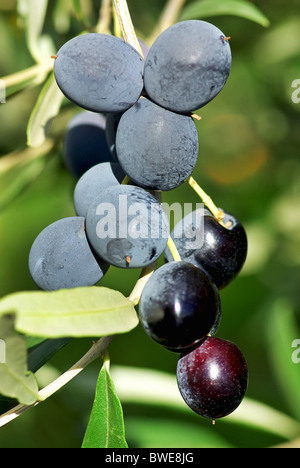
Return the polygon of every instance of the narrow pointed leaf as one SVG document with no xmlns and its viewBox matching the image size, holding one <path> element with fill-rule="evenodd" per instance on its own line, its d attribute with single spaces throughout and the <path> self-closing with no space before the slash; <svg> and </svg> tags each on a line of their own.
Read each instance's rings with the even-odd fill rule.
<svg viewBox="0 0 300 468">
<path fill-rule="evenodd" d="M 4 350 L 0 365 L 0 394 L 8 397 L 17 399 L 21 404 L 28 405 L 34 404 L 39 399 L 38 394 L 38 386 L 34 375 L 28 372 L 27 363 L 27 350 L 25 338 L 21 335 L 15 332 L 14 327 L 14 316 L 5 316 L 0 319 L 0 337 L 5 346 L 2 351 Z"/>
<path fill-rule="evenodd" d="M 80 17 L 82 16 L 82 10 L 80 0 L 73 0 L 73 5 L 75 12 L 79 18 Z"/>
<path fill-rule="evenodd" d="M 48 0 L 19 0 L 18 7 L 20 14 L 25 18 L 26 36 L 27 44 L 32 56 L 37 62 L 41 62 L 44 58 L 42 55 L 40 48 L 40 41 L 45 19 L 48 6 Z"/>
<path fill-rule="evenodd" d="M 53 73 L 52 72 L 49 78 L 43 88 L 31 115 L 29 121 L 27 129 L 27 144 L 31 147 L 37 147 L 42 145 L 47 138 L 49 127 L 52 121 L 58 114 L 62 104 L 64 97 L 56 83 Z"/>
<path fill-rule="evenodd" d="M 102 368 L 98 379 L 95 399 L 88 426 L 85 435 L 82 448 L 127 448 L 128 446 L 125 437 L 125 431 L 123 417 L 123 412 L 121 404 L 115 390 L 114 384 L 109 371 L 108 361 L 106 360 Z"/>
<path fill-rule="evenodd" d="M 28 348 L 28 358 L 27 356 L 28 367 L 32 372 L 36 372 L 47 362 L 59 351 L 68 344 L 72 340 L 69 338 L 62 338 L 58 339 L 46 339 L 32 347 Z M 27 344 L 28 346 L 28 339 Z"/>
</svg>

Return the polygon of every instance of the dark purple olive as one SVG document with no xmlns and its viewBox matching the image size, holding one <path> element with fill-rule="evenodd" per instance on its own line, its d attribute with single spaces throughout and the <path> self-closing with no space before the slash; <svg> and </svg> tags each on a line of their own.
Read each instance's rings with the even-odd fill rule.
<svg viewBox="0 0 300 468">
<path fill-rule="evenodd" d="M 193 411 L 202 416 L 213 420 L 227 416 L 233 412 L 241 403 L 245 395 L 248 384 L 248 372 L 246 360 L 238 347 L 233 343 L 229 341 L 214 337 L 206 337 L 198 347 L 180 357 L 177 366 L 177 381 L 179 390 L 185 402 Z"/>
<path fill-rule="evenodd" d="M 220 290 L 224 288 L 235 279 L 242 269 L 247 258 L 248 245 L 246 232 L 242 224 L 233 216 L 225 212 L 225 217 L 223 222 L 228 228 L 220 224 L 210 211 L 204 209 L 204 223 L 196 216 L 196 212 L 191 213 L 176 225 L 171 235 L 182 259 L 195 265 L 205 270 L 210 276 L 212 280 Z M 202 239 L 200 246 L 195 241 L 195 247 L 191 247 L 193 239 L 189 237 L 191 232 L 194 232 L 195 238 Z M 168 262 L 173 260 L 170 250 L 168 248 L 165 255 Z"/>
</svg>

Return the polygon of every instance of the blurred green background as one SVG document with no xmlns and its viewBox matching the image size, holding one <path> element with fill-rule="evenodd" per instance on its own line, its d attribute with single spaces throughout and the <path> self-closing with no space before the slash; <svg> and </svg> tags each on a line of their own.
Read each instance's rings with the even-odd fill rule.
<svg viewBox="0 0 300 468">
<path fill-rule="evenodd" d="M 241 447 L 300 446 L 300 365 L 292 361 L 292 341 L 300 337 L 299 319 L 300 247 L 300 104 L 292 101 L 292 83 L 300 77 L 300 1 L 258 0 L 254 2 L 270 20 L 271 26 L 266 28 L 246 19 L 234 16 L 221 16 L 206 18 L 232 38 L 233 67 L 228 83 L 221 94 L 198 113 L 204 118 L 197 124 L 200 142 L 199 160 L 194 177 L 216 203 L 239 218 L 247 229 L 249 240 L 249 255 L 244 270 L 236 280 L 222 292 L 223 317 L 218 336 L 235 342 L 243 350 L 248 362 L 250 379 L 247 398 L 257 403 L 253 412 L 246 402 L 240 417 L 220 421 L 214 426 L 189 411 L 159 402 L 152 405 L 141 397 L 139 402 L 119 391 L 123 406 L 128 444 L 134 447 Z M 14 292 L 35 289 L 27 267 L 29 249 L 37 234 L 49 224 L 65 216 L 73 216 L 72 193 L 76 181 L 68 173 L 62 161 L 62 140 L 66 126 L 71 117 L 81 109 L 65 101 L 63 108 L 51 127 L 52 135 L 56 140 L 55 150 L 45 156 L 0 172 L 0 297 Z M 101 362 L 96 362 L 56 395 L 0 430 L 0 448 L 71 448 L 80 447 L 90 412 Z M 129 334 L 116 337 L 110 348 L 112 369 L 119 366 L 165 372 L 172 377 L 175 373 L 177 356 L 160 348 L 138 328 Z M 0 161 L 9 154 L 26 149 L 26 129 L 28 120 L 41 90 L 42 84 L 8 95 L 6 104 L 0 104 Z M 0 41 L 1 45 L 0 78 L 34 65 L 24 37 L 24 26 L 18 17 L 15 0 L 0 0 Z M 44 32 L 51 37 L 57 50 L 66 41 L 96 23 L 100 2 L 84 0 L 85 25 L 74 13 L 71 0 L 51 0 L 49 5 Z M 166 0 L 127 0 L 139 36 L 146 40 L 150 37 L 166 4 Z M 75 363 L 90 348 L 91 340 L 82 339 L 72 342 L 55 356 L 39 374 L 40 382 L 45 384 Z M 101 284 L 117 289 L 128 296 L 140 272 L 124 272 L 112 268 Z M 164 196 L 164 201 L 197 203 L 197 196 L 189 187 L 184 186 Z M 164 399 L 168 399 L 168 388 L 161 385 L 159 390 Z M 124 380 L 129 387 L 135 384 Z"/>
</svg>

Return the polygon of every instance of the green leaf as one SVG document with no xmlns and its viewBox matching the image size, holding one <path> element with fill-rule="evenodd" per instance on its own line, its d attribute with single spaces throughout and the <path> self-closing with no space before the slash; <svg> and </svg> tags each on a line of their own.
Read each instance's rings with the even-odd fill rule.
<svg viewBox="0 0 300 468">
<path fill-rule="evenodd" d="M 27 359 L 28 363 L 28 367 L 34 374 L 38 370 L 47 362 L 60 350 L 72 340 L 69 338 L 61 338 L 59 339 L 48 339 L 40 341 L 36 344 L 28 349 L 28 357 Z M 28 340 L 26 337 L 27 347 L 28 345 Z M 31 337 L 30 341 L 34 339 Z"/>
<path fill-rule="evenodd" d="M 287 301 L 280 298 L 271 306 L 267 319 L 267 326 L 266 335 L 268 342 L 268 347 L 271 363 L 273 367 L 273 371 L 282 394 L 291 413 L 300 421 L 300 403 L 299 399 L 300 377 L 300 362 L 296 359 L 299 354 L 299 350 L 300 340 L 298 344 L 294 341 L 300 339 L 300 335 L 292 305 Z"/>
<path fill-rule="evenodd" d="M 49 74 L 53 69 L 53 60 L 49 55 L 46 60 L 41 63 L 35 65 L 24 69 L 15 73 L 2 77 L 2 87 L 4 86 L 6 99 L 7 98 L 17 93 L 26 88 L 31 88 L 39 85 L 44 83 Z"/>
<path fill-rule="evenodd" d="M 55 6 L 53 10 L 53 24 L 56 31 L 60 34 L 67 34 L 71 27 L 71 21 L 73 14 L 73 6 L 71 2 L 67 2 L 64 0 L 58 0 L 55 2 Z"/>
<path fill-rule="evenodd" d="M 15 332 L 14 327 L 14 317 L 11 315 L 0 318 L 0 336 L 2 341 L 5 345 L 5 359 L 1 359 L 6 362 L 0 364 L 0 393 L 11 398 L 16 398 L 21 404 L 28 405 L 32 405 L 39 399 L 38 394 L 38 386 L 34 375 L 28 372 L 27 365 L 27 351 L 25 338 L 21 335 Z"/>
<path fill-rule="evenodd" d="M 40 337 L 26 336 L 26 341 L 27 349 L 29 350 L 34 348 L 44 343 L 45 341 L 45 339 Z"/>
<path fill-rule="evenodd" d="M 80 0 L 73 0 L 73 6 L 76 14 L 79 18 L 82 17 L 82 10 Z"/>
<path fill-rule="evenodd" d="M 138 317 L 133 304 L 119 292 L 107 288 L 92 287 L 47 292 L 39 291 L 15 293 L 0 300 L 0 315 L 13 312 L 16 316 L 16 330 L 25 334 L 48 338 L 81 337 L 97 337 L 129 332 L 139 324 Z"/>
<path fill-rule="evenodd" d="M 84 29 L 88 30 L 89 31 L 92 25 L 91 20 L 89 16 L 90 12 L 90 8 L 86 8 L 82 5 L 85 3 L 80 0 L 73 0 L 72 3 L 73 10 L 76 16 L 78 21 L 82 22 Z"/>
<path fill-rule="evenodd" d="M 40 63 L 44 61 L 46 54 L 43 53 L 42 48 L 43 44 L 45 41 L 45 37 L 42 36 L 42 33 L 45 21 L 48 5 L 48 0 L 18 0 L 18 7 L 19 13 L 23 16 L 25 20 L 26 34 L 26 39 L 29 51 L 36 62 Z M 53 47 L 51 42 L 51 46 L 46 45 L 48 49 Z M 49 43 L 50 41 L 48 38 L 47 40 Z"/>
<path fill-rule="evenodd" d="M 58 86 L 52 73 L 42 90 L 28 122 L 27 133 L 27 144 L 31 147 L 37 147 L 42 145 L 46 140 L 49 127 L 53 118 L 57 116 L 60 110 L 64 97 Z"/>
<path fill-rule="evenodd" d="M 40 158 L 22 165 L 14 169 L 10 175 L 11 182 L 5 187 L 2 183 L 2 189 L 0 195 L 0 212 L 4 210 L 22 194 L 41 174 L 45 167 L 47 163 L 46 158 Z M 2 179 L 1 174 L 0 179 Z"/>
<path fill-rule="evenodd" d="M 187 6 L 182 12 L 180 20 L 199 19 L 209 17 L 225 15 L 231 15 L 241 17 L 257 23 L 265 27 L 270 27 L 270 20 L 253 4 L 247 1 L 233 0 L 204 0 L 202 1 L 197 1 Z"/>
<path fill-rule="evenodd" d="M 123 417 L 123 412 L 121 404 L 115 390 L 114 384 L 109 371 L 109 362 L 108 357 L 106 357 L 98 379 L 95 398 L 90 418 L 82 446 L 82 448 L 128 448 L 125 436 L 125 431 Z"/>
</svg>

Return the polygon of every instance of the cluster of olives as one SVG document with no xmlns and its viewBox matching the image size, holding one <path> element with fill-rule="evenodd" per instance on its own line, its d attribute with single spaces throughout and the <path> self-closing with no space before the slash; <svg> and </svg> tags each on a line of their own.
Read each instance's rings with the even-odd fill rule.
<svg viewBox="0 0 300 468">
<path fill-rule="evenodd" d="M 81 35 L 67 42 L 57 53 L 54 69 L 57 84 L 66 97 L 86 111 L 69 124 L 65 145 L 65 161 L 70 170 L 78 179 L 74 193 L 74 205 L 77 216 L 58 221 L 41 232 L 33 244 L 29 259 L 30 272 L 37 285 L 45 291 L 94 285 L 100 281 L 111 265 L 123 269 L 148 267 L 165 255 L 165 264 L 154 272 L 142 292 L 138 311 L 141 325 L 152 339 L 172 352 L 180 354 L 177 369 L 177 378 L 179 389 L 187 405 L 200 415 L 213 419 L 228 415 L 240 404 L 246 392 L 248 376 L 246 360 L 236 344 L 215 337 L 222 315 L 220 293 L 241 271 L 247 256 L 247 238 L 244 228 L 235 217 L 224 211 L 222 222 L 208 210 L 204 211 L 202 225 L 198 226 L 193 212 L 170 232 L 169 219 L 161 203 L 162 193 L 180 187 L 193 173 L 198 159 L 199 139 L 193 113 L 213 100 L 224 87 L 231 69 L 231 51 L 228 39 L 219 29 L 210 23 L 195 20 L 179 22 L 162 33 L 143 57 L 129 44 L 117 37 L 94 33 Z M 196 232 L 202 228 L 203 243 L 191 249 L 189 232 Z M 172 238 L 181 260 L 176 262 L 168 241 Z"/>
</svg>

